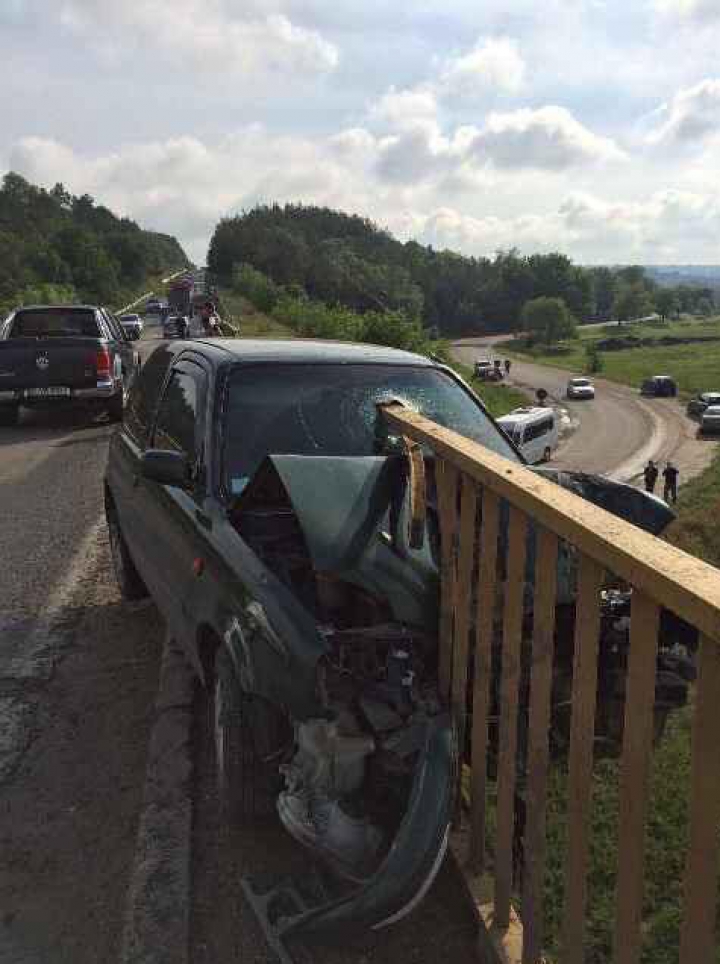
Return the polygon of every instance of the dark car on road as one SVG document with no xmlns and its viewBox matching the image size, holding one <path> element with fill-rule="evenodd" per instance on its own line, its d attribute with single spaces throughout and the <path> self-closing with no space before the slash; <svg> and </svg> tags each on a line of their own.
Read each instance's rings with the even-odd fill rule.
<svg viewBox="0 0 720 964">
<path fill-rule="evenodd" d="M 274 811 L 287 832 L 326 867 L 340 887 L 326 892 L 313 911 L 283 923 L 286 934 L 377 929 L 400 919 L 423 898 L 446 853 L 463 748 L 458 748 L 452 716 L 437 684 L 438 567 L 439 533 L 432 454 L 416 450 L 388 430 L 382 404 L 401 402 L 517 464 L 523 460 L 474 394 L 452 371 L 424 357 L 385 348 L 327 342 L 212 339 L 162 343 L 149 357 L 131 391 L 123 425 L 111 440 L 105 484 L 105 504 L 114 567 L 123 596 L 132 599 L 150 593 L 204 685 L 217 783 L 225 814 L 241 822 Z M 674 516 L 665 504 L 635 489 L 572 473 L 555 473 L 556 481 L 656 532 Z M 574 606 L 572 576 L 558 582 Z M 254 905 L 267 930 L 271 928 L 258 900 Z M 243 881 L 244 892 L 254 901 L 252 883 Z"/>
<path fill-rule="evenodd" d="M 699 394 L 688 402 L 687 407 L 687 414 L 692 417 L 698 417 L 702 415 L 708 407 L 720 405 L 720 392 L 707 392 Z"/>
<path fill-rule="evenodd" d="M 640 390 L 642 395 L 658 397 L 675 397 L 677 394 L 677 384 L 672 377 L 664 375 L 657 375 L 643 381 Z"/>
<path fill-rule="evenodd" d="M 140 365 L 140 359 L 117 318 L 106 308 L 86 305 L 21 307 L 12 312 L 0 330 L 0 426 L 17 424 L 20 407 L 41 407 L 82 406 L 97 411 L 106 411 L 113 421 L 122 419 L 125 394 L 132 382 Z"/>
</svg>

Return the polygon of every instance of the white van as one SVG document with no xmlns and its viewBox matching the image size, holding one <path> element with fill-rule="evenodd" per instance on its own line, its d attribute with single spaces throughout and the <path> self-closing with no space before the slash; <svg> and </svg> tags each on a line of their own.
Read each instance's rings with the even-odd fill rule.
<svg viewBox="0 0 720 964">
<path fill-rule="evenodd" d="M 549 460 L 558 445 L 559 439 L 557 416 L 552 408 L 531 407 L 517 409 L 508 414 L 497 419 L 498 423 L 519 449 L 529 463 L 533 464 Z"/>
</svg>

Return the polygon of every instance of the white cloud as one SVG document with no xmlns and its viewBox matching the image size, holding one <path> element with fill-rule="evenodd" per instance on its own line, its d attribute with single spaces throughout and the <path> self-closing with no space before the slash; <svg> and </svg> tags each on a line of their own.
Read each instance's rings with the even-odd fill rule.
<svg viewBox="0 0 720 964">
<path fill-rule="evenodd" d="M 656 0 L 655 7 L 661 13 L 686 21 L 701 24 L 707 24 L 720 20 L 720 3 L 716 0 Z"/>
<path fill-rule="evenodd" d="M 696 142 L 716 133 L 720 132 L 720 79 L 706 79 L 691 87 L 678 91 L 669 104 L 663 105 L 657 115 L 665 118 L 664 122 L 647 137 L 648 143 L 689 143 Z"/>
<path fill-rule="evenodd" d="M 418 122 L 434 121 L 438 111 L 438 107 L 435 90 L 429 83 L 410 89 L 399 90 L 392 86 L 376 103 L 371 106 L 370 113 L 371 118 L 391 125 L 398 128 L 412 126 Z"/>
<path fill-rule="evenodd" d="M 284 15 L 272 9 L 265 13 L 258 9 L 253 15 L 233 16 L 221 0 L 84 0 L 63 0 L 60 9 L 60 21 L 67 29 L 100 41 L 104 48 L 117 56 L 133 54 L 138 44 L 146 46 L 153 54 L 173 58 L 182 57 L 185 65 L 210 65 L 214 74 L 266 71 L 315 73 L 332 69 L 338 64 L 338 49 L 316 32 L 296 25 Z"/>
<path fill-rule="evenodd" d="M 499 168 L 520 169 L 524 168 L 560 171 L 576 165 L 609 161 L 623 160 L 625 155 L 612 140 L 595 134 L 582 124 L 566 109 L 555 106 L 547 106 L 535 110 L 524 108 L 512 112 L 490 114 L 483 129 L 478 132 L 471 144 L 472 153 L 479 159 L 486 158 Z"/>
<path fill-rule="evenodd" d="M 524 83 L 526 66 L 515 42 L 507 37 L 480 39 L 469 53 L 459 56 L 448 61 L 441 72 L 438 87 L 446 98 L 456 98 L 473 99 L 492 91 L 515 93 L 521 89 Z"/>
</svg>

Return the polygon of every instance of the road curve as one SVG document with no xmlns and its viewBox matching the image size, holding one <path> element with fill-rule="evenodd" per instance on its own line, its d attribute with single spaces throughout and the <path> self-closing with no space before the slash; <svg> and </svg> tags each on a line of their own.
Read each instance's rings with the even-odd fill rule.
<svg viewBox="0 0 720 964">
<path fill-rule="evenodd" d="M 672 458 L 679 467 L 681 481 L 686 481 L 710 465 L 717 443 L 697 437 L 697 424 L 686 417 L 683 407 L 674 399 L 642 399 L 636 389 L 596 377 L 596 398 L 592 401 L 573 401 L 565 398 L 565 388 L 572 373 L 566 370 L 512 360 L 511 383 L 531 392 L 543 387 L 554 402 L 567 410 L 577 429 L 560 444 L 552 463 L 559 468 L 603 474 L 618 481 L 636 481 L 649 458 L 662 461 Z M 502 354 L 502 336 L 458 340 L 453 346 L 453 355 L 466 365 L 472 365 L 476 358 Z"/>
</svg>

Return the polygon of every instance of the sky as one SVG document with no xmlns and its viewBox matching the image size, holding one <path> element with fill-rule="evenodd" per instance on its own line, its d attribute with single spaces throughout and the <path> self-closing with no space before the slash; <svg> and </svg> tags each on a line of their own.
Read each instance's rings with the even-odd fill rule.
<svg viewBox="0 0 720 964">
<path fill-rule="evenodd" d="M 0 174 L 11 169 L 48 188 L 60 181 L 75 194 L 85 193 L 145 227 L 175 234 L 196 263 L 203 263 L 216 221 L 268 201 L 321 204 L 364 215 L 400 237 L 480 256 L 515 247 L 524 253 L 560 250 L 581 263 L 720 263 L 720 0 L 342 0 L 0 0 L 0 62 L 4 65 L 0 105 Z"/>
</svg>

